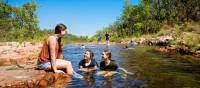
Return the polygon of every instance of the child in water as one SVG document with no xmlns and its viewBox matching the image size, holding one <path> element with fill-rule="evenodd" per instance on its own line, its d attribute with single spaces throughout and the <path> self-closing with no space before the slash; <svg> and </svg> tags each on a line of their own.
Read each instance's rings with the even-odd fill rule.
<svg viewBox="0 0 200 88">
<path fill-rule="evenodd" d="M 83 49 L 85 49 L 85 46 L 82 44 L 80 48 Z"/>
<path fill-rule="evenodd" d="M 92 51 L 90 50 L 86 50 L 84 55 L 84 59 L 82 59 L 79 63 L 79 68 L 80 70 L 88 72 L 89 71 L 95 70 L 98 66 L 98 65 L 95 59 L 93 59 L 94 55 Z"/>
</svg>

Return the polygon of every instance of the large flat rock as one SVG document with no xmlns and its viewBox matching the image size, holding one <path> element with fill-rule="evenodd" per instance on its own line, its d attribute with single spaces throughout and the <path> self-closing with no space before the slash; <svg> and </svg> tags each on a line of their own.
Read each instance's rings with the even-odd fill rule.
<svg viewBox="0 0 200 88">
<path fill-rule="evenodd" d="M 69 75 L 65 74 L 49 72 L 46 72 L 42 70 L 37 70 L 33 68 L 21 68 L 10 66 L 3 66 L 5 67 L 0 67 L 1 71 L 0 72 L 0 88 L 38 88 L 53 87 L 60 88 L 65 86 L 71 81 L 71 77 Z"/>
</svg>

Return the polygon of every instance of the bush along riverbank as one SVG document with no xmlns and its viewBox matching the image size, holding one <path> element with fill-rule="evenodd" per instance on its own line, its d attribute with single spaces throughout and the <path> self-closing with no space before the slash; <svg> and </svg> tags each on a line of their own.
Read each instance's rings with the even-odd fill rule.
<svg viewBox="0 0 200 88">
<path fill-rule="evenodd" d="M 191 55 L 196 57 L 200 57 L 200 25 L 192 25 L 188 23 L 186 24 L 180 25 L 176 25 L 173 27 L 167 26 L 169 25 L 164 25 L 161 29 L 161 31 L 155 34 L 147 35 L 143 35 L 140 37 L 134 37 L 121 40 L 121 43 L 125 44 L 129 44 L 129 43 L 132 38 L 137 46 L 144 45 L 152 45 L 159 46 L 159 48 L 155 50 L 157 51 L 165 53 L 179 53 L 185 55 Z"/>
</svg>

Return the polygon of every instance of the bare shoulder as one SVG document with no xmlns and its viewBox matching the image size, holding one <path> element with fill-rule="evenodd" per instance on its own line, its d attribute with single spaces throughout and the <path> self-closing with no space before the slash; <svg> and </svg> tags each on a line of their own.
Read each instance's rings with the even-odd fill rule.
<svg viewBox="0 0 200 88">
<path fill-rule="evenodd" d="M 49 36 L 47 41 L 48 45 L 50 43 L 51 44 L 55 44 L 56 42 L 56 38 L 53 36 Z"/>
<path fill-rule="evenodd" d="M 49 36 L 48 39 L 48 41 L 56 41 L 56 38 L 53 36 Z"/>
</svg>

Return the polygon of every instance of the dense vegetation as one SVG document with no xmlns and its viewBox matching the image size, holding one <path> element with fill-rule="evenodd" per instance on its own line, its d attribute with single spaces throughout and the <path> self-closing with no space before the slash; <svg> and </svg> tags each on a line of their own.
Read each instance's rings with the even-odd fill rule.
<svg viewBox="0 0 200 88">
<path fill-rule="evenodd" d="M 111 37 L 118 38 L 125 37 L 134 35 L 137 36 L 144 34 L 150 34 L 159 32 L 163 24 L 167 24 L 168 25 L 173 26 L 176 24 L 180 25 L 186 22 L 190 22 L 194 21 L 196 22 L 200 20 L 200 2 L 197 0 L 141 0 L 140 4 L 138 5 L 133 5 L 127 0 L 125 0 L 125 4 L 120 18 L 115 22 L 102 30 L 97 31 L 97 32 L 96 36 L 100 36 L 104 37 L 101 35 L 107 31 L 113 36 Z"/>
<path fill-rule="evenodd" d="M 179 44 L 179 39 L 183 43 L 189 43 L 185 45 L 194 47 L 200 43 L 199 35 L 199 31 L 200 9 L 200 4 L 199 0 L 141 0 L 139 4 L 137 5 L 133 5 L 127 0 L 125 0 L 125 2 L 123 10 L 121 16 L 112 24 L 108 26 L 102 30 L 98 30 L 93 38 L 97 40 L 100 35 L 103 39 L 106 31 L 107 32 L 109 33 L 111 37 L 111 41 L 119 42 L 125 38 L 136 38 L 141 37 L 147 35 L 152 35 L 149 37 L 155 37 L 167 35 L 174 37 L 174 41 L 170 42 L 174 44 Z M 184 33 L 186 32 L 192 32 L 190 33 Z"/>
<path fill-rule="evenodd" d="M 24 4 L 23 6 L 19 7 L 14 6 L 7 4 L 8 3 L 4 0 L 0 0 L 0 37 L 0 41 L 2 42 L 13 41 L 22 43 L 23 42 L 28 41 L 32 42 L 36 41 L 40 41 L 47 37 L 49 35 L 55 32 L 51 29 L 40 29 L 38 25 L 39 23 L 39 21 L 37 17 L 36 12 L 38 8 L 34 0 L 30 3 L 30 2 Z M 69 40 L 70 40 L 73 42 L 77 42 L 88 41 L 88 37 L 86 36 L 80 36 L 80 37 L 70 34 L 65 38 L 64 37 L 64 41 Z"/>
<path fill-rule="evenodd" d="M 92 38 L 88 38 L 87 36 L 80 36 L 80 37 L 70 34 L 64 38 L 64 41 L 68 42 L 69 40 L 73 42 L 87 42 L 96 41 L 100 37 L 104 40 L 105 31 L 109 33 L 111 37 L 111 41 L 119 42 L 126 38 L 136 38 L 141 37 L 147 35 L 152 35 L 148 38 L 161 36 L 165 35 L 169 35 L 174 37 L 174 41 L 171 42 L 171 44 L 180 44 L 184 43 L 190 48 L 196 50 L 199 46 L 200 40 L 199 36 L 200 30 L 199 31 L 200 26 L 199 22 L 200 18 L 200 2 L 197 0 L 141 0 L 138 5 L 133 5 L 127 0 L 125 0 L 123 10 L 120 17 L 112 24 L 111 24 L 102 30 L 98 30 Z M 39 21 L 37 17 L 36 12 L 38 8 L 36 3 L 34 1 L 27 3 L 20 7 L 13 6 L 8 4 L 5 0 L 0 0 L 0 41 L 15 41 L 19 42 L 28 41 L 41 41 L 54 31 L 47 29 L 40 29 L 38 25 Z"/>
<path fill-rule="evenodd" d="M 35 34 L 36 33 L 40 34 L 39 31 L 38 24 L 38 20 L 35 14 L 37 7 L 35 3 L 28 3 L 24 4 L 21 8 L 16 7 L 6 4 L 5 1 L 1 0 L 0 3 L 0 28 L 1 36 L 0 34 L 1 40 L 2 41 L 16 41 L 14 40 L 22 41 L 30 39 L 34 39 L 37 38 Z M 27 38 L 24 38 L 25 37 Z"/>
</svg>

